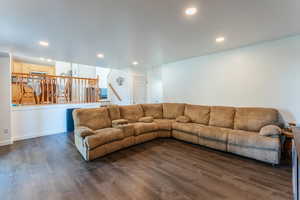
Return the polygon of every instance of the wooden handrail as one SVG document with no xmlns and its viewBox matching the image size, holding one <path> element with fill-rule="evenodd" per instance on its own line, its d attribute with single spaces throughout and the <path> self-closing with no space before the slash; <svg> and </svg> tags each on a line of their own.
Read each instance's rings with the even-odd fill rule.
<svg viewBox="0 0 300 200">
<path fill-rule="evenodd" d="M 93 80 L 97 81 L 97 78 L 83 78 L 79 77 L 67 76 L 59 76 L 53 75 L 41 74 L 37 74 L 21 73 L 12 73 L 12 76 L 38 76 L 43 77 L 58 78 L 74 79 L 87 80 Z"/>
<path fill-rule="evenodd" d="M 119 101 L 122 101 L 121 97 L 119 95 L 110 82 L 109 84 L 108 84 L 111 89 L 116 97 L 117 97 Z"/>
<path fill-rule="evenodd" d="M 12 85 L 13 103 L 21 105 L 28 104 L 59 104 L 63 103 L 67 104 L 72 103 L 91 103 L 98 102 L 99 98 L 99 77 L 95 78 L 84 78 L 68 76 L 59 76 L 43 74 L 16 73 L 15 73 L 12 73 Z"/>
</svg>

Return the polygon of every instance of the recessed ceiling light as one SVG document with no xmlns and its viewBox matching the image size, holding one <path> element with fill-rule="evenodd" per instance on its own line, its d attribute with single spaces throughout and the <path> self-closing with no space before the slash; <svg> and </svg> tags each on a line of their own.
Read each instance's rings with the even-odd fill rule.
<svg viewBox="0 0 300 200">
<path fill-rule="evenodd" d="M 131 64 L 136 65 L 140 64 L 136 61 L 135 61 Z"/>
<path fill-rule="evenodd" d="M 185 14 L 188 15 L 195 15 L 197 12 L 197 8 L 193 7 L 189 8 L 188 7 L 185 11 Z"/>
<path fill-rule="evenodd" d="M 104 58 L 104 55 L 100 53 L 96 55 L 98 56 L 96 57 L 100 58 Z"/>
<path fill-rule="evenodd" d="M 225 38 L 223 37 L 218 37 L 217 39 L 216 37 L 216 42 L 219 43 L 226 41 L 225 40 Z"/>
<path fill-rule="evenodd" d="M 47 62 L 52 62 L 52 59 L 47 59 Z"/>
<path fill-rule="evenodd" d="M 45 41 L 39 41 L 39 45 L 47 47 L 49 46 L 49 43 Z"/>
</svg>

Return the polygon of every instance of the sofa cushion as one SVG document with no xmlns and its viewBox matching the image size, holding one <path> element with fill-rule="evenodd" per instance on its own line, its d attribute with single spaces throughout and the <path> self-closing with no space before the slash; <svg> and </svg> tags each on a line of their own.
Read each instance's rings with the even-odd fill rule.
<svg viewBox="0 0 300 200">
<path fill-rule="evenodd" d="M 209 121 L 209 119 L 210 107 L 208 106 L 192 105 L 188 104 L 185 106 L 184 115 L 189 117 L 190 118 L 192 122 L 200 124 L 208 125 Z"/>
<path fill-rule="evenodd" d="M 227 151 L 233 153 L 244 156 L 252 158 L 266 162 L 274 164 L 279 164 L 280 162 L 281 148 L 280 138 L 278 137 L 275 138 L 271 137 L 267 137 L 261 136 L 256 132 L 251 132 L 239 130 L 232 130 L 232 131 L 228 136 L 228 142 Z"/>
<path fill-rule="evenodd" d="M 275 125 L 266 125 L 268 126 L 264 126 L 263 129 L 262 127 L 259 133 L 259 135 L 264 136 L 279 136 L 281 133 L 281 128 Z"/>
<path fill-rule="evenodd" d="M 85 142 L 89 150 L 105 144 L 110 143 L 115 141 L 120 140 L 124 138 L 124 135 L 121 129 L 115 128 L 103 128 L 105 129 L 101 129 L 94 132 L 97 132 L 93 135 L 88 136 L 85 138 Z"/>
<path fill-rule="evenodd" d="M 149 117 L 143 117 L 138 120 L 140 122 L 148 123 L 152 123 L 154 119 L 152 116 L 147 116 Z"/>
<path fill-rule="evenodd" d="M 121 117 L 120 110 L 118 105 L 109 105 L 107 106 L 111 120 L 116 120 L 121 119 Z"/>
<path fill-rule="evenodd" d="M 128 124 L 128 120 L 126 119 L 118 119 L 116 120 L 112 120 L 112 125 L 113 127 L 118 125 L 127 124 Z"/>
<path fill-rule="evenodd" d="M 154 119 L 154 121 L 157 125 L 159 130 L 172 130 L 172 123 L 176 121 L 175 120 L 169 119 Z"/>
<path fill-rule="evenodd" d="M 199 130 L 199 144 L 205 146 L 216 149 L 226 151 L 227 149 L 227 140 L 229 132 L 233 129 L 221 128 L 222 127 L 207 126 L 201 126 Z"/>
<path fill-rule="evenodd" d="M 214 106 L 213 106 L 210 109 L 210 116 L 209 125 L 212 126 L 227 128 L 233 128 L 234 124 L 235 108 L 233 107 Z"/>
<path fill-rule="evenodd" d="M 195 123 L 183 123 L 175 122 L 172 124 L 172 128 L 176 130 L 185 132 L 191 134 L 199 136 L 198 135 L 200 130 L 203 125 L 202 125 Z"/>
<path fill-rule="evenodd" d="M 73 115 L 74 123 L 75 127 L 82 126 L 88 127 L 89 128 L 93 130 L 96 130 L 104 128 L 111 127 L 111 122 L 107 108 L 89 108 L 87 109 L 77 109 L 73 111 Z"/>
<path fill-rule="evenodd" d="M 184 114 L 185 104 L 177 103 L 163 103 L 163 118 L 168 119 L 175 119 L 179 116 L 182 116 Z"/>
<path fill-rule="evenodd" d="M 142 107 L 140 106 L 142 105 L 129 105 L 125 106 L 120 106 L 119 109 L 120 107 L 121 118 L 127 119 L 130 123 L 137 122 L 138 120 L 139 119 L 144 116 Z"/>
<path fill-rule="evenodd" d="M 138 144 L 152 140 L 158 137 L 158 132 L 149 132 L 147 133 L 143 133 L 145 134 L 138 135 L 134 137 L 134 143 L 137 144 Z"/>
<path fill-rule="evenodd" d="M 141 105 L 143 109 L 145 117 L 146 116 L 151 116 L 155 119 L 162 119 L 163 117 L 163 108 L 162 104 L 141 104 Z"/>
<path fill-rule="evenodd" d="M 135 134 L 136 136 L 139 135 L 150 132 L 157 131 L 158 129 L 158 125 L 155 123 L 148 123 L 139 122 L 135 123 L 131 123 L 134 125 Z"/>
<path fill-rule="evenodd" d="M 177 130 L 173 130 L 172 133 L 172 137 L 173 137 L 179 140 L 185 141 L 190 143 L 199 144 L 199 137 L 195 134 L 189 133 L 191 132 L 186 132 Z"/>
<path fill-rule="evenodd" d="M 273 151 L 277 151 L 281 148 L 278 142 L 278 138 L 276 138 L 260 136 L 258 132 L 245 131 L 241 130 L 231 130 L 228 135 L 228 145 L 238 146 L 241 147 L 252 149 L 268 150 Z"/>
<path fill-rule="evenodd" d="M 234 129 L 249 131 L 253 131 L 258 132 L 263 127 L 267 125 L 276 124 L 278 123 L 278 112 L 276 109 L 266 108 L 236 108 L 236 111 L 234 125 Z"/>
<path fill-rule="evenodd" d="M 181 116 L 177 117 L 175 121 L 178 122 L 182 123 L 186 123 L 191 122 L 191 119 L 189 117 L 185 116 Z"/>
</svg>

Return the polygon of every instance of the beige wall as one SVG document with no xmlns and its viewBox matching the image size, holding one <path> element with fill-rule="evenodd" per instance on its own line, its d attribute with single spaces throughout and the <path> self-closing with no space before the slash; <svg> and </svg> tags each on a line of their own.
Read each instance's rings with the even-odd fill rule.
<svg viewBox="0 0 300 200">
<path fill-rule="evenodd" d="M 168 64 L 162 66 L 162 80 L 164 99 L 166 101 L 184 102 L 198 104 L 238 106 L 261 106 L 278 108 L 287 122 L 297 122 L 300 126 L 300 36 L 297 36 L 268 42 L 228 51 L 190 59 Z"/>
</svg>

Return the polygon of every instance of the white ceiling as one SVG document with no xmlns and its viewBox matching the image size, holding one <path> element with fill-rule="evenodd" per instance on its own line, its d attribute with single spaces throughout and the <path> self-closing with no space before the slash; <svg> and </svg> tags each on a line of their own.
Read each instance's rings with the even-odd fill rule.
<svg viewBox="0 0 300 200">
<path fill-rule="evenodd" d="M 127 67 L 135 60 L 139 61 L 141 67 L 158 65 L 191 57 L 238 47 L 245 45 L 279 38 L 300 33 L 300 0 L 295 0 L 0 0 L 0 49 L 9 50 L 16 54 L 37 57 L 45 57 L 60 60 L 92 65 L 115 67 Z M 194 16 L 184 16 L 184 9 L 191 6 L 198 7 L 198 13 Z M 219 36 L 225 36 L 227 41 L 223 44 L 215 44 L 215 38 Z M 46 40 L 50 42 L 49 48 L 42 47 L 37 44 L 39 40 Z M 105 60 L 99 60 L 96 56 L 97 52 L 105 55 Z"/>
</svg>

